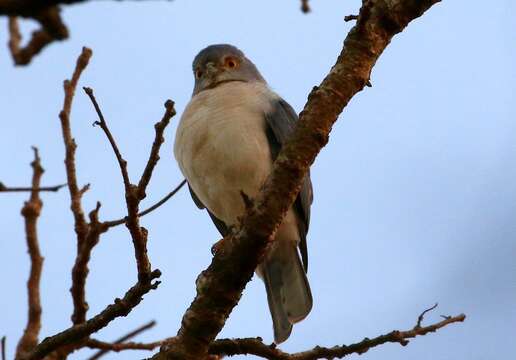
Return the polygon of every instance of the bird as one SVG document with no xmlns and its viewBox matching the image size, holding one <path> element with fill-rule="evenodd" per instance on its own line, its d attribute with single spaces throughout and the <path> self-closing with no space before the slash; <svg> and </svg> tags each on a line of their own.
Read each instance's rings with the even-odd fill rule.
<svg viewBox="0 0 516 360">
<path fill-rule="evenodd" d="M 282 98 L 271 89 L 252 61 L 237 47 L 227 44 L 215 44 L 202 49 L 193 60 L 192 68 L 195 81 L 192 97 L 184 110 L 177 128 L 174 145 L 174 155 L 181 171 L 186 178 L 192 199 L 199 209 L 206 209 L 217 230 L 225 237 L 238 222 L 238 218 L 244 214 L 246 206 L 241 192 L 252 198 L 256 196 L 270 172 L 282 146 L 294 130 L 298 117 L 294 109 Z M 257 267 L 255 272 L 264 282 L 273 325 L 274 341 L 277 345 L 288 339 L 294 324 L 304 319 L 312 309 L 313 299 L 306 273 L 308 268 L 307 234 L 310 220 L 310 209 L 314 198 L 309 172 L 303 180 L 300 192 L 277 230 L 274 240 L 263 260 Z"/>
</svg>

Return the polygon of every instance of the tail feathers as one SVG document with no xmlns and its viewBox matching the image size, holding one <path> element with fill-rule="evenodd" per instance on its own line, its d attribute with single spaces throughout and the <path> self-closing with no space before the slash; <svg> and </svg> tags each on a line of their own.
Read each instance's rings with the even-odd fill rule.
<svg viewBox="0 0 516 360">
<path fill-rule="evenodd" d="M 275 249 L 277 253 L 269 257 L 263 264 L 263 279 L 265 284 L 269 306 L 273 322 L 275 344 L 278 344 L 285 341 L 289 337 L 292 330 L 292 324 L 300 321 L 306 317 L 312 308 L 312 297 L 307 278 L 300 261 L 299 256 L 295 247 L 288 246 L 280 249 Z"/>
</svg>

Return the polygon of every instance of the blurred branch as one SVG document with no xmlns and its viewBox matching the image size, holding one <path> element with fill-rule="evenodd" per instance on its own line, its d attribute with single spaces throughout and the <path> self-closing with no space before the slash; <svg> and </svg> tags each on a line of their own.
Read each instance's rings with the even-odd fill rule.
<svg viewBox="0 0 516 360">
<path fill-rule="evenodd" d="M 309 4 L 309 0 L 301 0 L 301 9 L 303 13 L 309 13 L 311 10 Z"/>
<path fill-rule="evenodd" d="M 9 31 L 9 49 L 15 65 L 25 65 L 29 63 L 35 55 L 37 55 L 41 50 L 52 42 L 68 38 L 68 30 L 66 26 L 62 21 L 60 14 L 60 10 L 58 6 L 50 6 L 34 12 L 30 16 L 40 23 L 41 27 L 39 30 L 33 32 L 30 39 L 25 47 L 21 46 L 22 37 L 19 28 L 17 19 L 14 14 L 10 14 L 8 27 Z M 14 3 L 14 0 L 0 1 L 0 15 L 6 3 Z M 17 1 L 20 3 L 26 2 L 24 1 Z"/>
<path fill-rule="evenodd" d="M 143 211 L 138 213 L 139 218 L 144 216 L 155 210 L 165 203 L 172 197 L 186 184 L 186 180 L 183 180 L 180 184 L 176 186 L 173 190 L 159 201 L 153 205 Z M 109 221 L 104 222 L 104 225 L 108 227 L 112 227 L 117 226 L 123 224 L 127 221 L 127 216 L 121 219 Z"/>
<path fill-rule="evenodd" d="M 252 276 L 257 265 L 264 255 L 273 235 L 298 193 L 303 179 L 318 153 L 327 144 L 330 131 L 338 116 L 353 96 L 365 87 L 374 65 L 395 34 L 399 33 L 414 19 L 420 16 L 439 0 L 365 0 L 360 10 L 358 21 L 346 37 L 342 51 L 330 72 L 318 87 L 314 87 L 302 112 L 294 132 L 282 149 L 274 163 L 272 171 L 254 202 L 254 206 L 246 211 L 235 230 L 229 234 L 223 243 L 224 250 L 216 253 L 209 267 L 197 277 L 197 295 L 184 315 L 177 336 L 163 347 L 152 359 L 171 359 L 192 360 L 206 357 L 209 345 L 224 326 L 226 320 L 238 301 L 245 286 Z"/>
<path fill-rule="evenodd" d="M 347 22 L 351 21 L 356 20 L 358 19 L 358 15 L 356 15 L 350 14 L 352 15 L 348 15 L 344 17 L 344 21 Z"/>
<path fill-rule="evenodd" d="M 43 204 L 39 196 L 39 191 L 33 190 L 28 201 L 25 202 L 21 212 L 25 220 L 25 228 L 28 251 L 31 261 L 31 265 L 29 279 L 27 284 L 28 292 L 28 321 L 25 329 L 16 349 L 16 359 L 19 359 L 29 352 L 37 345 L 39 332 L 41 328 L 41 313 L 42 311 L 40 297 L 40 281 L 43 263 L 43 258 L 40 252 L 37 233 L 37 221 L 42 209 Z M 34 159 L 31 165 L 33 169 L 32 184 L 32 189 L 38 189 L 44 170 L 41 164 L 37 148 L 33 147 L 34 155 Z"/>
<path fill-rule="evenodd" d="M 112 343 L 106 343 L 91 339 L 88 341 L 86 346 L 93 348 L 102 349 L 87 359 L 88 360 L 96 360 L 110 351 L 118 351 L 111 348 L 110 349 L 109 345 L 113 346 L 117 346 L 121 344 L 127 344 L 125 342 L 150 329 L 156 325 L 156 321 L 151 321 L 123 336 Z M 94 345 L 96 344 L 107 344 L 109 346 L 104 347 L 100 345 Z"/>
<path fill-rule="evenodd" d="M 1 182 L 0 183 L 0 192 L 31 192 L 35 191 L 40 192 L 56 192 L 67 185 L 68 184 L 62 184 L 54 186 L 40 187 L 36 188 L 30 187 L 10 187 L 4 186 L 6 185 Z"/>
<path fill-rule="evenodd" d="M 1 358 L 2 360 L 6 360 L 6 336 L 3 336 L 1 339 L 1 345 L 0 343 L 1 349 Z"/>
</svg>

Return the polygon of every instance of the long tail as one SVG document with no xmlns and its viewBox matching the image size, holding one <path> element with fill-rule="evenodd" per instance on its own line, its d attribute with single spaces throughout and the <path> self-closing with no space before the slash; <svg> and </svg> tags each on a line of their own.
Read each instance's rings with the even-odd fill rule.
<svg viewBox="0 0 516 360">
<path fill-rule="evenodd" d="M 271 249 L 272 252 L 262 265 L 263 278 L 266 288 L 269 307 L 273 322 L 275 344 L 283 342 L 289 337 L 292 330 L 292 324 L 296 323 L 304 319 L 308 314 L 312 307 L 312 297 L 308 281 L 296 248 L 291 243 Z"/>
</svg>

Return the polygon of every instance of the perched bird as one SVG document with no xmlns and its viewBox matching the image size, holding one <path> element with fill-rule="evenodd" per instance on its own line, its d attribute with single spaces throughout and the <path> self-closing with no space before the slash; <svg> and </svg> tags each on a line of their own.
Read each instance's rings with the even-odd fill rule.
<svg viewBox="0 0 516 360">
<path fill-rule="evenodd" d="M 193 95 L 182 116 L 176 133 L 174 153 L 180 168 L 187 180 L 193 200 L 200 209 L 205 208 L 220 233 L 225 237 L 230 226 L 235 225 L 238 217 L 245 213 L 245 205 L 240 191 L 254 198 L 271 171 L 272 165 L 285 141 L 293 130 L 297 117 L 296 113 L 288 103 L 270 89 L 254 64 L 238 49 L 231 45 L 222 44 L 206 47 L 193 60 L 193 71 L 195 79 Z M 306 238 L 310 217 L 310 208 L 313 197 L 309 173 L 304 180 L 301 191 L 276 233 L 274 241 L 263 261 L 255 271 L 264 281 L 273 324 L 275 343 L 281 343 L 290 336 L 293 324 L 305 318 L 312 308 L 312 297 L 306 273 L 308 262 Z"/>
</svg>

